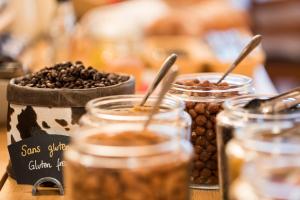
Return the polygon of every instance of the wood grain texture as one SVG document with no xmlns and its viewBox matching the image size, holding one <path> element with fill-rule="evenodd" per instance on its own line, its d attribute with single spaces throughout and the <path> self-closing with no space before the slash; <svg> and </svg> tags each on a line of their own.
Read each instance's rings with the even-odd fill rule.
<svg viewBox="0 0 300 200">
<path fill-rule="evenodd" d="M 191 200 L 219 200 L 220 198 L 219 190 L 191 190 Z"/>
<path fill-rule="evenodd" d="M 42 191 L 43 195 L 44 196 L 32 196 L 31 192 L 32 188 L 32 186 L 28 185 L 18 185 L 14 179 L 8 178 L 3 187 L 0 194 L 0 200 L 66 200 L 67 198 L 63 196 L 59 196 L 57 192 L 58 191 L 53 190 L 47 191 Z M 191 193 L 191 200 L 219 200 L 219 192 L 215 190 L 210 191 L 196 190 L 192 190 Z"/>
<path fill-rule="evenodd" d="M 0 193 L 0 200 L 64 200 L 68 199 L 64 196 L 59 196 L 57 191 L 52 189 L 46 191 L 44 190 L 41 191 L 43 195 L 41 196 L 32 196 L 32 186 L 28 185 L 18 185 L 15 180 L 11 178 L 7 178 L 3 175 L 6 174 L 6 167 L 8 163 L 8 155 L 6 137 L 6 131 L 4 128 L 0 128 L 0 177 L 4 177 L 5 181 Z M 219 200 L 219 192 L 216 190 L 191 190 L 191 200 Z"/>
<path fill-rule="evenodd" d="M 6 168 L 8 164 L 8 157 L 7 144 L 6 133 L 6 129 L 2 127 L 0 129 L 0 190 L 4 182 L 7 177 L 6 170 Z"/>
</svg>

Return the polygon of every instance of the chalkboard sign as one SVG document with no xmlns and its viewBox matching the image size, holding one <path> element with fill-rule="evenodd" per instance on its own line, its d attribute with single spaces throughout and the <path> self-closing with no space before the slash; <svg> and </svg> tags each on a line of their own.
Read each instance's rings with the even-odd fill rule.
<svg viewBox="0 0 300 200">
<path fill-rule="evenodd" d="M 10 157 L 12 163 L 12 167 L 16 175 L 16 179 L 18 184 L 30 184 L 32 185 L 38 180 L 45 177 L 50 177 L 54 178 L 63 183 L 62 171 L 65 164 L 62 156 L 64 151 L 68 149 L 69 138 L 68 136 L 58 135 L 42 134 L 32 137 L 28 138 L 12 144 L 8 146 Z"/>
</svg>

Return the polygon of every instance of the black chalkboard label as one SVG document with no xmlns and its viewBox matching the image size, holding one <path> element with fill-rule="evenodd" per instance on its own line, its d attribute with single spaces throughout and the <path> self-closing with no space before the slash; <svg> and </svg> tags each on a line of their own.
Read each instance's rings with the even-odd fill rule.
<svg viewBox="0 0 300 200">
<path fill-rule="evenodd" d="M 42 134 L 37 136 L 31 137 L 12 144 L 8 146 L 10 157 L 12 163 L 12 167 L 16 175 L 16 179 L 18 184 L 29 184 L 33 185 L 38 179 L 45 177 L 51 177 L 56 179 L 63 184 L 62 170 L 65 163 L 63 159 L 63 152 L 68 149 L 69 140 L 70 140 L 68 136 L 58 135 Z"/>
</svg>

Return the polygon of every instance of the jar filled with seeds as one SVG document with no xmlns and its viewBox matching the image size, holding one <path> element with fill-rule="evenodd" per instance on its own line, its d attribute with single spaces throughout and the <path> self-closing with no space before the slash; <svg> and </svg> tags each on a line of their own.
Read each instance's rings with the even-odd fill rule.
<svg viewBox="0 0 300 200">
<path fill-rule="evenodd" d="M 239 176 L 241 167 L 245 161 L 252 159 L 252 155 L 256 154 L 250 154 L 247 156 L 241 141 L 248 137 L 245 134 L 245 128 L 249 126 L 256 126 L 259 124 L 264 123 L 264 125 L 270 124 L 270 127 L 279 127 L 278 130 L 284 129 L 278 125 L 289 123 L 293 127 L 300 123 L 300 117 L 299 108 L 296 107 L 278 114 L 263 114 L 254 112 L 244 108 L 245 105 L 250 101 L 257 98 L 262 99 L 266 99 L 271 96 L 266 95 L 247 95 L 243 96 L 235 97 L 228 100 L 223 104 L 224 109 L 217 117 L 217 136 L 218 152 L 219 174 L 221 198 L 225 200 L 229 199 L 229 189 L 233 181 Z M 258 147 L 252 146 L 255 150 Z"/>
<path fill-rule="evenodd" d="M 153 96 L 149 97 L 146 102 L 143 106 L 138 106 L 141 101 L 142 101 L 143 97 L 142 95 L 117 95 L 115 96 L 111 96 L 99 98 L 89 101 L 86 107 L 87 114 L 82 117 L 80 121 L 82 128 L 96 127 L 102 125 L 115 123 L 140 122 L 145 122 L 148 118 L 149 113 L 157 98 L 158 97 Z M 169 97 L 165 97 L 160 107 L 159 113 L 154 115 L 153 120 L 160 123 L 167 124 L 177 127 L 182 138 L 189 139 L 189 133 L 191 125 L 191 119 L 189 115 L 184 111 L 184 106 L 183 102 Z"/>
<path fill-rule="evenodd" d="M 173 98 L 183 100 L 185 103 L 185 110 L 188 112 L 192 119 L 191 135 L 191 142 L 194 148 L 195 152 L 190 180 L 192 188 L 213 189 L 218 189 L 218 168 L 217 157 L 216 130 L 215 126 L 216 124 L 216 115 L 223 109 L 222 104 L 225 100 L 236 96 L 248 94 L 253 92 L 251 78 L 245 76 L 232 74 L 226 77 L 224 81 L 218 85 L 216 84 L 223 74 L 219 73 L 202 73 L 198 74 L 180 75 L 169 92 L 169 95 Z"/>
<path fill-rule="evenodd" d="M 68 164 L 65 169 L 66 187 L 68 188 L 66 196 L 73 200 L 80 200 L 84 197 L 85 200 L 99 199 L 122 200 L 130 199 L 135 200 L 147 199 L 148 200 L 155 200 L 159 199 L 164 200 L 189 200 L 189 187 L 188 189 L 189 177 L 190 161 L 192 154 L 192 145 L 186 140 L 180 139 L 175 135 L 179 134 L 177 128 L 169 125 L 157 123 L 151 123 L 145 131 L 142 123 L 120 123 L 108 124 L 95 128 L 83 129 L 72 137 L 71 143 L 69 148 L 65 155 Z"/>
</svg>

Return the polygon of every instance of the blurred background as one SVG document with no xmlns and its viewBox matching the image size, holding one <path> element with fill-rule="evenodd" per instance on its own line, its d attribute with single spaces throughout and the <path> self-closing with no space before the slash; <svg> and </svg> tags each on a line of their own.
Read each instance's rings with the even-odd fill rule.
<svg viewBox="0 0 300 200">
<path fill-rule="evenodd" d="M 175 52 L 180 56 L 177 64 L 181 73 L 210 72 L 223 72 L 253 35 L 257 33 L 263 35 L 263 48 L 256 49 L 234 72 L 252 76 L 261 90 L 268 92 L 281 92 L 300 85 L 300 0 L 171 0 L 43 0 L 0 0 L 0 79 L 7 79 L 25 73 L 35 71 L 55 63 L 70 60 L 82 60 L 86 65 L 90 65 L 100 70 L 128 73 L 135 75 L 137 80 L 137 92 L 143 92 L 163 61 L 170 53 Z M 1 96 L 5 94 L 5 90 L 1 90 Z"/>
</svg>

